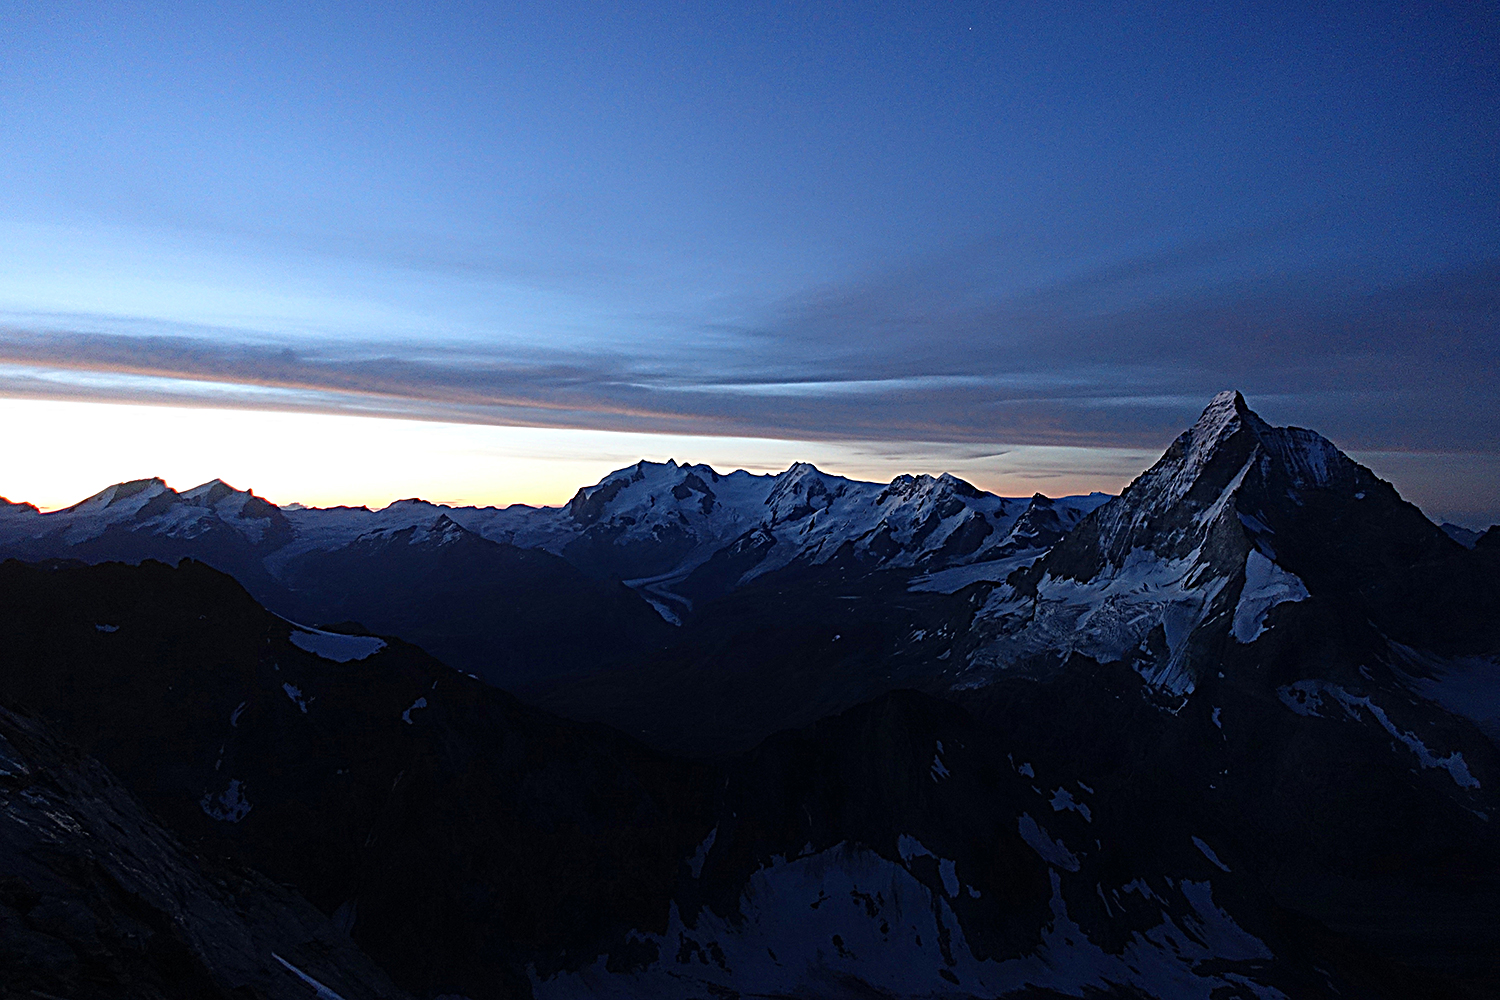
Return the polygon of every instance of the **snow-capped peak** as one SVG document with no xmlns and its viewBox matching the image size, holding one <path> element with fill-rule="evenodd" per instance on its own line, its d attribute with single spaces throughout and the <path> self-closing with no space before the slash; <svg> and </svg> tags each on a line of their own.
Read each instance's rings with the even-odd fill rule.
<svg viewBox="0 0 1500 1000">
<path fill-rule="evenodd" d="M 1177 438 L 1161 459 L 1114 499 L 1100 507 L 1040 560 L 1020 588 L 1001 587 L 979 618 L 996 635 L 977 659 L 994 668 L 1044 649 L 1075 650 L 1102 660 L 1130 659 L 1147 679 L 1177 695 L 1194 689 L 1191 634 L 1235 620 L 1235 638 L 1251 642 L 1263 632 L 1262 617 L 1273 606 L 1316 592 L 1314 578 L 1338 560 L 1352 566 L 1364 556 L 1321 551 L 1322 539 L 1348 531 L 1351 523 L 1405 506 L 1391 489 L 1319 435 L 1305 429 L 1272 427 L 1252 411 L 1237 391 L 1217 394 L 1195 424 Z"/>
<path fill-rule="evenodd" d="M 763 503 L 771 510 L 770 524 L 797 521 L 829 506 L 848 491 L 851 481 L 823 473 L 810 463 L 797 462 L 776 477 L 774 486 Z"/>
<path fill-rule="evenodd" d="M 216 478 L 177 495 L 181 500 L 211 506 L 228 497 L 240 493 L 233 487 L 226 483 L 221 479 Z"/>
<path fill-rule="evenodd" d="M 153 478 L 129 481 L 113 485 L 74 505 L 57 512 L 57 514 L 71 514 L 84 516 L 97 515 L 111 508 L 118 509 L 129 504 L 132 514 L 151 500 L 171 490 L 161 478 Z"/>
</svg>

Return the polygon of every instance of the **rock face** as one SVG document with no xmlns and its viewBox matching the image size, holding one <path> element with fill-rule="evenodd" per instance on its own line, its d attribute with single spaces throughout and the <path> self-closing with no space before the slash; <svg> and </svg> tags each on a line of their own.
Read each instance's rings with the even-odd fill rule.
<svg viewBox="0 0 1500 1000">
<path fill-rule="evenodd" d="M 0 640 L 10 652 L 0 676 L 0 698 L 30 703 L 101 758 L 190 844 L 296 886 L 410 992 L 425 997 L 796 995 L 993 996 L 1040 988 L 1058 995 L 1218 996 L 1237 988 L 1268 996 L 1433 996 L 1500 975 L 1492 788 L 1500 773 L 1495 747 L 1465 719 L 1396 703 L 1384 687 L 1305 669 L 1328 649 L 1284 650 L 1285 622 L 1240 649 L 1272 667 L 1257 683 L 1233 660 L 1174 713 L 1160 709 L 1146 680 L 1126 665 L 1079 662 L 1042 680 L 1005 676 L 954 701 L 897 691 L 714 764 L 670 759 L 610 731 L 547 717 L 393 639 L 296 626 L 263 611 L 229 579 L 197 564 L 27 567 L 0 565 Z M 276 952 L 324 983 L 328 967 Z"/>
<path fill-rule="evenodd" d="M 666 605 L 701 587 L 679 628 L 652 617 L 667 639 L 615 670 L 572 680 L 546 693 L 589 723 L 553 717 L 360 623 L 302 626 L 267 612 L 229 577 L 198 564 L 0 564 L 0 703 L 24 704 L 105 765 L 192 849 L 294 886 L 410 993 L 424 998 L 798 996 L 837 997 L 1475 997 L 1500 995 L 1500 563 L 1487 534 L 1465 549 L 1316 433 L 1270 426 L 1227 393 L 1120 497 L 1088 511 L 1039 497 L 996 520 L 995 502 L 955 481 L 903 479 L 872 492 L 803 466 L 771 481 L 648 465 L 580 494 L 549 546 L 637 544 L 674 522 L 698 540 L 683 548 L 663 533 Z M 272 567 L 310 593 L 365 586 L 328 615 L 371 606 L 433 622 L 482 617 L 445 580 L 493 577 L 495 592 L 546 571 L 603 586 L 566 558 L 485 537 L 455 513 L 408 501 L 336 544 L 312 529 Z M 751 527 L 713 534 L 707 519 L 754 508 Z M 10 926 L 45 930 L 28 895 Z M 322 982 L 335 968 L 275 952 Z"/>
<path fill-rule="evenodd" d="M 680 863 L 678 843 L 689 844 L 702 824 L 696 765 L 669 762 L 617 734 L 548 717 L 398 641 L 296 626 L 262 609 L 233 580 L 201 564 L 27 565 L 0 563 L 0 700 L 30 705 L 100 760 L 183 838 L 204 854 L 232 857 L 290 884 L 339 924 L 397 980 L 418 995 L 462 994 L 475 999 L 527 995 L 525 966 L 545 971 L 601 953 L 618 927 L 648 925 L 663 914 Z"/>
<path fill-rule="evenodd" d="M 3 995 L 91 998 L 306 998 L 319 985 L 327 996 L 397 1000 L 405 996 L 339 930 L 298 895 L 252 871 L 203 861 L 184 850 L 101 765 L 57 740 L 41 722 L 0 708 L 0 964 Z"/>
<path fill-rule="evenodd" d="M 1103 662 L 1127 661 L 1169 698 L 1189 694 L 1229 642 L 1248 643 L 1263 633 L 1274 608 L 1314 596 L 1345 614 L 1367 617 L 1399 642 L 1451 652 L 1485 647 L 1495 639 L 1496 587 L 1474 560 L 1393 489 L 1311 430 L 1271 427 L 1250 410 L 1238 392 L 1221 393 L 1157 463 L 1114 500 L 1100 507 L 1026 572 L 994 592 L 976 620 L 967 683 L 979 686 L 1003 670 L 1046 671 L 1076 652 Z"/>
</svg>

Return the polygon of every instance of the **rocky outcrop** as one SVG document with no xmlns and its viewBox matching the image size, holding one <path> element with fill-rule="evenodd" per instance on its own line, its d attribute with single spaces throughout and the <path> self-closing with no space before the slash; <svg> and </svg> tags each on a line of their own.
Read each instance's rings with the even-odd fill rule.
<svg viewBox="0 0 1500 1000">
<path fill-rule="evenodd" d="M 1272 609 L 1313 597 L 1330 604 L 1330 613 L 1375 621 L 1388 636 L 1406 644 L 1453 652 L 1486 648 L 1496 636 L 1500 589 L 1474 558 L 1385 483 L 1312 430 L 1271 427 L 1250 410 L 1239 392 L 1216 396 L 1195 425 L 1178 438 L 1158 462 L 1113 500 L 1098 508 L 1027 571 L 993 593 L 975 622 L 966 683 L 978 685 L 1006 670 L 1047 671 L 1077 652 L 1103 662 L 1129 662 L 1169 698 L 1188 694 L 1230 643 L 1249 643 L 1263 633 Z"/>
<path fill-rule="evenodd" d="M 111 1000 L 250 998 L 302 1000 L 314 994 L 348 1000 L 400 1000 L 405 997 L 339 930 L 297 894 L 244 867 L 210 863 L 188 852 L 101 765 L 55 738 L 41 721 L 0 709 L 0 995 Z"/>
</svg>

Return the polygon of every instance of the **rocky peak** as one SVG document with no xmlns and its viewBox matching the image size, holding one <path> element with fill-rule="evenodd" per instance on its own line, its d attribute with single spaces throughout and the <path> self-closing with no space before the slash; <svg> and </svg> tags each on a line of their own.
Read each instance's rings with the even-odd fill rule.
<svg viewBox="0 0 1500 1000">
<path fill-rule="evenodd" d="M 165 493 L 173 492 L 162 479 L 154 478 L 130 481 L 113 485 L 74 505 L 58 512 L 64 514 L 89 515 L 101 514 L 107 509 L 120 507 L 133 500 L 138 501 L 136 508 Z"/>
<path fill-rule="evenodd" d="M 204 506 L 216 506 L 221 500 L 241 493 L 221 479 L 216 478 L 195 488 L 183 492 L 178 495 L 182 501 Z M 251 495 L 247 492 L 241 495 Z"/>
<path fill-rule="evenodd" d="M 970 483 L 950 473 L 945 472 L 937 477 L 937 481 L 957 494 L 971 499 L 975 499 L 985 495 L 985 491 L 979 489 Z"/>
<path fill-rule="evenodd" d="M 478 537 L 453 520 L 445 513 L 439 515 L 426 525 L 419 525 L 413 528 L 409 544 L 421 544 L 444 546 L 458 542 L 466 537 Z"/>
<path fill-rule="evenodd" d="M 451 519 L 445 512 L 429 520 L 397 527 L 381 528 L 368 532 L 356 539 L 355 544 L 378 545 L 404 545 L 438 547 L 452 544 L 466 537 L 479 537 Z"/>
<path fill-rule="evenodd" d="M 1171 558 L 1192 551 L 1203 528 L 1203 514 L 1239 477 L 1256 445 L 1253 429 L 1247 434 L 1246 410 L 1238 393 L 1220 393 L 1192 428 L 1180 434 L 1158 462 L 1135 480 L 1118 497 L 1097 509 L 1069 538 L 1065 539 L 1049 557 L 1053 574 L 1081 580 L 1093 579 L 1108 566 L 1120 567 L 1132 553 L 1143 548 Z"/>
<path fill-rule="evenodd" d="M 771 511 L 771 525 L 796 521 L 829 507 L 846 492 L 847 481 L 824 473 L 810 463 L 798 462 L 776 477 L 774 485 L 764 502 Z"/>
<path fill-rule="evenodd" d="M 1435 611 L 1417 612 L 1441 586 L 1439 578 L 1461 549 L 1393 489 L 1312 430 L 1272 427 L 1251 411 L 1238 392 L 1217 395 L 1195 424 L 1176 439 L 1160 460 L 1115 498 L 1094 511 L 1011 587 L 998 589 L 981 621 L 996 636 L 980 659 L 1000 668 L 1044 649 L 1070 648 L 1104 662 L 1126 659 L 1151 683 L 1177 696 L 1193 691 L 1203 659 L 1230 633 L 1239 644 L 1254 642 L 1265 630 L 1266 616 L 1275 605 L 1313 597 L 1345 603 L 1396 641 L 1433 644 Z M 1462 629 L 1451 623 L 1443 626 L 1456 646 Z"/>
<path fill-rule="evenodd" d="M 914 497 L 927 497 L 940 496 L 944 498 L 961 497 L 972 500 L 992 496 L 965 481 L 946 472 L 936 477 L 924 474 L 917 475 L 905 474 L 897 476 L 875 499 L 876 506 L 882 505 L 889 499 L 905 500 Z"/>
<path fill-rule="evenodd" d="M 631 484 L 630 478 L 617 477 L 590 488 L 580 488 L 567 505 L 569 515 L 580 525 L 588 525 L 599 519 L 605 508 L 620 492 Z"/>
<path fill-rule="evenodd" d="M 1241 394 L 1236 391 L 1224 391 L 1214 397 L 1194 425 L 1178 437 L 1159 462 L 1135 481 L 1126 493 L 1134 490 L 1138 498 L 1148 499 L 1151 508 L 1166 508 L 1196 493 L 1202 494 L 1205 484 L 1216 494 L 1226 466 L 1243 461 L 1246 452 L 1254 446 L 1269 426 L 1249 408 Z"/>
<path fill-rule="evenodd" d="M 1309 429 L 1273 427 L 1253 412 L 1238 391 L 1218 393 L 1195 423 L 1172 443 L 1160 460 L 1128 486 L 1119 497 L 1101 507 L 1057 555 L 1064 574 L 1076 578 L 1092 577 L 1107 563 L 1119 567 L 1137 550 L 1144 549 L 1164 558 L 1180 558 L 1228 544 L 1225 559 L 1244 559 L 1243 546 L 1233 540 L 1239 531 L 1216 531 L 1215 526 L 1242 513 L 1267 523 L 1266 506 L 1300 506 L 1302 491 L 1344 487 L 1352 499 L 1357 466 L 1330 442 Z M 1249 483 L 1256 499 L 1242 504 L 1238 499 Z"/>
</svg>

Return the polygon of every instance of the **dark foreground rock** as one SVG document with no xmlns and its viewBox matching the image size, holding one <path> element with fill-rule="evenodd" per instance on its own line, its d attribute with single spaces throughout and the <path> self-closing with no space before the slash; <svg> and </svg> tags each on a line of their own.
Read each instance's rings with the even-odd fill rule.
<svg viewBox="0 0 1500 1000">
<path fill-rule="evenodd" d="M 399 1000 L 406 996 L 318 911 L 292 891 L 242 867 L 210 864 L 188 853 L 100 764 L 52 736 L 43 724 L 0 707 L 0 996 L 68 998 L 72 1000 L 257 998 L 295 1000 L 336 995 L 348 1000 Z"/>
</svg>

